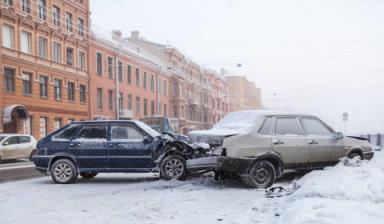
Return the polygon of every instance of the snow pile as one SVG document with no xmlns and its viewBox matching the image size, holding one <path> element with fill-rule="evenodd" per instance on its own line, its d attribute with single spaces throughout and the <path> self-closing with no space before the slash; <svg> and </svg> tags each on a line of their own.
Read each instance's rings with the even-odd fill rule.
<svg viewBox="0 0 384 224">
<path fill-rule="evenodd" d="M 328 167 L 323 170 L 313 171 L 302 178 L 298 183 L 301 187 L 296 192 L 286 199 L 287 207 L 280 216 L 278 223 L 290 224 L 307 223 L 325 223 L 329 224 L 348 223 L 361 223 L 380 224 L 384 223 L 384 153 L 377 153 L 372 161 L 363 161 L 359 163 L 348 161 L 343 161 L 334 167 Z"/>
</svg>

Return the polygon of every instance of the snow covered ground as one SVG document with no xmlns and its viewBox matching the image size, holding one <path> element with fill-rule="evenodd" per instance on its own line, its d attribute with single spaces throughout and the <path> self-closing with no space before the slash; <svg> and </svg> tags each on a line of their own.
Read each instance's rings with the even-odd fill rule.
<svg viewBox="0 0 384 224">
<path fill-rule="evenodd" d="M 290 196 L 270 199 L 266 198 L 263 190 L 253 190 L 231 181 L 227 182 L 215 182 L 211 177 L 196 177 L 183 182 L 179 181 L 166 181 L 158 180 L 151 175 L 103 174 L 92 180 L 79 179 L 78 183 L 71 185 L 59 185 L 53 184 L 50 178 L 46 177 L 29 180 L 0 184 L 0 223 L 4 224 L 13 223 L 47 223 L 51 224 L 58 223 L 104 223 L 254 223 L 349 223 L 384 223 L 384 153 L 377 152 L 375 158 L 371 161 L 359 164 L 341 163 L 334 167 L 330 167 L 323 170 L 310 172 L 298 181 L 300 188 Z"/>
</svg>

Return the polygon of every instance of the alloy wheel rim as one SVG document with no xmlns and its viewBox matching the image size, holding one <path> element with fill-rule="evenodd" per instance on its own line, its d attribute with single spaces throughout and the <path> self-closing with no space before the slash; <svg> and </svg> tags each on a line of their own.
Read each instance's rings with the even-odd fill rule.
<svg viewBox="0 0 384 224">
<path fill-rule="evenodd" d="M 253 176 L 256 182 L 260 184 L 265 184 L 270 180 L 271 176 L 270 172 L 268 172 L 268 170 L 264 168 L 266 167 L 261 167 L 257 169 L 256 169 L 253 174 Z"/>
<path fill-rule="evenodd" d="M 172 159 L 168 161 L 167 161 L 165 165 L 165 171 L 168 176 L 173 177 L 179 177 L 183 174 L 184 170 L 184 166 L 182 162 L 180 160 L 176 159 Z"/>
<path fill-rule="evenodd" d="M 54 170 L 54 174 L 56 178 L 59 182 L 66 182 L 71 178 L 72 174 L 72 170 L 70 166 L 66 163 L 58 163 Z"/>
</svg>

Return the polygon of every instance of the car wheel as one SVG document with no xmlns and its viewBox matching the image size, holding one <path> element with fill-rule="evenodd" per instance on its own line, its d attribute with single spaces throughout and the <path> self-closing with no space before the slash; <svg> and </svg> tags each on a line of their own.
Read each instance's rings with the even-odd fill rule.
<svg viewBox="0 0 384 224">
<path fill-rule="evenodd" d="M 35 156 L 36 152 L 36 150 L 33 150 L 30 155 L 29 158 L 30 161 L 33 161 L 33 157 Z"/>
<path fill-rule="evenodd" d="M 168 156 L 162 161 L 160 170 L 162 178 L 168 180 L 172 179 L 176 179 L 181 180 L 185 178 L 186 174 L 186 163 L 184 158 L 178 155 L 172 155 Z"/>
<path fill-rule="evenodd" d="M 90 179 L 96 176 L 98 174 L 95 172 L 80 172 L 80 176 L 83 178 L 88 179 Z"/>
<path fill-rule="evenodd" d="M 260 160 L 262 161 L 256 161 L 252 166 L 250 169 L 248 177 L 246 181 L 246 182 L 250 187 L 255 188 L 267 188 L 271 186 L 274 182 L 276 177 L 276 170 L 272 163 L 268 161 L 264 160 Z"/>
<path fill-rule="evenodd" d="M 354 158 L 358 158 L 358 160 L 363 160 L 362 156 L 358 153 L 354 152 L 352 154 L 351 152 L 348 156 L 348 158 L 353 159 Z"/>
<path fill-rule="evenodd" d="M 76 180 L 78 175 L 77 172 L 75 164 L 70 160 L 68 159 L 60 159 L 56 161 L 55 161 L 52 166 L 50 172 L 50 174 L 54 182 L 60 184 L 68 184 L 72 183 Z"/>
</svg>

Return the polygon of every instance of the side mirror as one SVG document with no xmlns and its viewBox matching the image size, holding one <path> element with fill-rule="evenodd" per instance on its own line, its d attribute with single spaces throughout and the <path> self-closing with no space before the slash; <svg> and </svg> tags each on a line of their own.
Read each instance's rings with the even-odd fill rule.
<svg viewBox="0 0 384 224">
<path fill-rule="evenodd" d="M 344 137 L 343 133 L 339 132 L 336 132 L 335 134 L 335 138 L 338 139 L 342 139 Z"/>
<path fill-rule="evenodd" d="M 143 143 L 146 144 L 148 144 L 152 142 L 152 141 L 149 137 L 145 136 L 143 139 Z"/>
<path fill-rule="evenodd" d="M 4 147 L 5 146 L 10 144 L 8 143 L 10 142 L 7 141 L 3 142 Z"/>
</svg>

